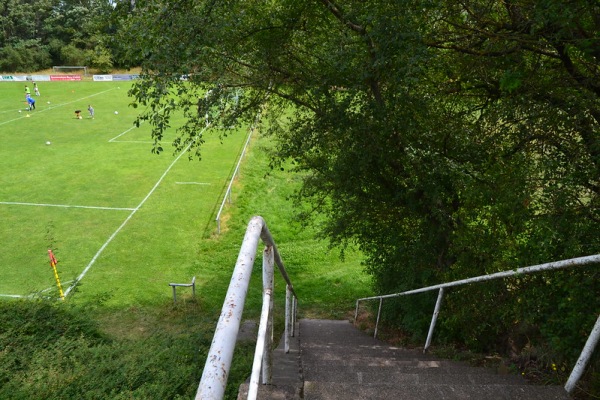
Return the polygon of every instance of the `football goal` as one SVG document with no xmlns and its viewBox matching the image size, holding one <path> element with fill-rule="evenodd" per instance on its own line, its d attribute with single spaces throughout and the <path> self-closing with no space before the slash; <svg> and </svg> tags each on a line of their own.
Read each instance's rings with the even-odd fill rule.
<svg viewBox="0 0 600 400">
<path fill-rule="evenodd" d="M 84 76 L 87 76 L 87 66 L 53 66 L 53 72 L 57 73 L 64 72 L 70 72 L 78 70 L 83 70 Z"/>
</svg>

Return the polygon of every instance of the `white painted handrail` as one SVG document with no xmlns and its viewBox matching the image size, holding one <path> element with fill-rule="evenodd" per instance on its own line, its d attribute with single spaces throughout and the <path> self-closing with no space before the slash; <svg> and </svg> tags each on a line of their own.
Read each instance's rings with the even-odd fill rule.
<svg viewBox="0 0 600 400">
<path fill-rule="evenodd" d="M 263 384 L 270 383 L 270 359 L 272 332 L 272 305 L 274 265 L 277 264 L 279 270 L 287 284 L 287 298 L 293 297 L 293 302 L 286 301 L 286 342 L 288 331 L 288 325 L 293 325 L 295 321 L 295 312 L 289 312 L 289 308 L 295 310 L 295 303 L 296 295 L 271 235 L 262 217 L 256 216 L 249 222 L 233 273 L 213 339 L 195 399 L 200 400 L 219 400 L 223 398 L 240 324 L 251 274 L 257 250 L 259 239 L 263 241 L 266 247 L 263 252 L 263 305 L 258 333 L 255 356 L 250 383 L 248 399 L 255 400 L 258 388 L 259 374 L 262 368 Z M 288 315 L 291 320 L 287 321 Z"/>
<path fill-rule="evenodd" d="M 356 301 L 356 307 L 354 320 L 358 319 L 359 303 L 362 301 L 379 300 L 379 305 L 374 335 L 376 337 L 383 299 L 398 297 L 431 291 L 438 290 L 438 297 L 435 306 L 428 334 L 424 348 L 424 353 L 429 348 L 444 294 L 444 289 L 454 287 L 475 283 L 505 278 L 512 276 L 525 274 L 584 266 L 596 264 L 600 264 L 600 254 L 595 255 L 564 260 L 510 270 L 446 283 L 393 294 L 361 298 Z M 591 332 L 578 360 L 573 369 L 565 386 L 565 390 L 570 394 L 574 389 L 576 384 L 581 377 L 600 339 L 600 316 L 599 316 L 594 327 Z"/>
</svg>

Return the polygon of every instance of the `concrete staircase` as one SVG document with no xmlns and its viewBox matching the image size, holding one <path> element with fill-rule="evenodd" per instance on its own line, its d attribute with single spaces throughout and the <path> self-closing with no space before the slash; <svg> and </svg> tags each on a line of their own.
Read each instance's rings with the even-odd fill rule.
<svg viewBox="0 0 600 400">
<path fill-rule="evenodd" d="M 274 353 L 273 384 L 259 387 L 259 399 L 302 399 L 313 400 L 364 399 L 451 400 L 455 399 L 492 400 L 566 400 L 570 398 L 562 387 L 529 385 L 521 376 L 498 373 L 491 369 L 470 367 L 466 364 L 434 358 L 417 351 L 394 347 L 366 335 L 352 326 L 348 321 L 316 320 L 305 319 L 300 321 L 296 337 L 291 342 L 290 352 L 285 354 L 281 345 Z M 240 389 L 239 399 L 246 399 L 247 389 L 246 383 Z"/>
</svg>

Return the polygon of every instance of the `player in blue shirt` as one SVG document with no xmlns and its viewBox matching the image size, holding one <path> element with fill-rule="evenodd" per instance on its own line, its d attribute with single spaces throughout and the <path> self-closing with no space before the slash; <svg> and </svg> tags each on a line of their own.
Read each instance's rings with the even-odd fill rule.
<svg viewBox="0 0 600 400">
<path fill-rule="evenodd" d="M 35 110 L 36 106 L 35 105 L 35 99 L 34 99 L 29 95 L 27 95 L 27 101 L 29 105 L 29 111 L 34 110 Z"/>
</svg>

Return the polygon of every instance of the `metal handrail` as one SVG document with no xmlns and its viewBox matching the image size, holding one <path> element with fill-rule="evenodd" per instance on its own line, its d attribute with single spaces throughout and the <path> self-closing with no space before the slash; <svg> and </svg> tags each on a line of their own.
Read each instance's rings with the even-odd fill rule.
<svg viewBox="0 0 600 400">
<path fill-rule="evenodd" d="M 355 323 L 358 317 L 359 305 L 361 301 L 379 300 L 379 306 L 374 334 L 376 338 L 382 306 L 383 299 L 397 297 L 426 292 L 435 290 L 439 290 L 425 345 L 423 351 L 426 352 L 430 345 L 441 306 L 445 288 L 449 288 L 474 283 L 506 278 L 511 276 L 535 273 L 588 265 L 600 263 L 600 254 L 542 264 L 505 271 L 495 273 L 431 286 L 399 293 L 384 295 L 361 298 L 356 301 L 356 307 L 354 319 Z M 597 345 L 600 340 L 600 314 L 575 365 L 565 386 L 565 390 L 570 394 L 574 389 L 576 384 L 582 376 L 587 364 Z"/>
<path fill-rule="evenodd" d="M 195 400 L 218 400 L 223 398 L 236 342 L 252 269 L 256 255 L 259 238 L 266 246 L 263 252 L 263 303 L 248 395 L 248 399 L 255 400 L 257 395 L 259 378 L 262 369 L 262 384 L 271 383 L 271 357 L 273 293 L 274 267 L 276 263 L 287 285 L 286 292 L 285 351 L 289 353 L 289 337 L 294 335 L 293 327 L 295 323 L 297 298 L 274 241 L 262 217 L 256 216 L 249 222 L 225 299 L 196 395 Z"/>
<path fill-rule="evenodd" d="M 248 135 L 245 142 L 233 173 L 216 216 L 215 220 L 217 225 L 217 234 L 220 234 L 221 230 L 221 214 L 227 201 L 231 204 L 231 194 L 233 183 L 235 180 L 239 171 L 240 166 L 246 151 L 251 138 L 256 128 L 256 124 L 260 117 L 260 113 L 258 113 L 255 118 L 254 123 L 250 126 Z"/>
</svg>

